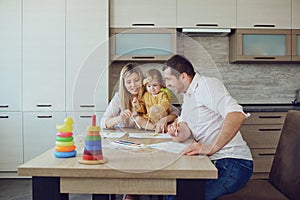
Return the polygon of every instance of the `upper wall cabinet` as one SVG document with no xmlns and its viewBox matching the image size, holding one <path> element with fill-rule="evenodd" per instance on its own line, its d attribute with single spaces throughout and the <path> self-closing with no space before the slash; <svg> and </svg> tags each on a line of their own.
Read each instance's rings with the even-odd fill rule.
<svg viewBox="0 0 300 200">
<path fill-rule="evenodd" d="M 250 0 L 252 1 L 246 0 L 237 0 L 237 28 L 258 28 L 287 29 L 291 29 L 291 0 Z"/>
<path fill-rule="evenodd" d="M 283 61 L 291 61 L 291 30 L 283 29 L 272 30 L 268 29 L 237 29 L 230 35 L 229 40 L 229 58 L 230 62 L 247 61 L 262 61 L 266 62 Z"/>
<path fill-rule="evenodd" d="M 292 61 L 300 61 L 300 29 L 293 29 L 292 32 Z"/>
<path fill-rule="evenodd" d="M 110 0 L 110 27 L 120 28 L 131 27 L 129 28 L 136 27 L 176 27 L 176 1 L 172 0 L 163 0 L 165 1 L 157 0 L 123 0 Z"/>
<path fill-rule="evenodd" d="M 225 2 L 222 0 L 209 0 L 211 1 L 203 0 L 177 0 L 177 28 L 186 27 L 193 27 L 216 28 L 236 28 L 236 0 L 228 0 Z"/>
<path fill-rule="evenodd" d="M 98 110 L 103 111 L 107 107 L 108 101 L 108 31 L 108 0 L 74 0 L 66 2 L 66 111 L 93 111 Z M 101 89 L 96 86 L 101 84 Z"/>
<path fill-rule="evenodd" d="M 22 8 L 22 0 L 2 0 L 0 4 L 0 53 L 0 78 L 1 82 L 0 87 L 0 111 L 20 111 L 22 108 L 22 16 L 21 12 Z"/>
<path fill-rule="evenodd" d="M 300 9 L 300 1 L 298 0 L 292 0 L 292 28 L 295 29 L 300 29 L 300 11 L 299 13 Z"/>
<path fill-rule="evenodd" d="M 44 1 L 34 0 L 23 1 L 23 83 L 23 110 L 26 111 L 61 111 L 65 110 L 65 2 L 60 0 L 48 0 Z"/>
</svg>

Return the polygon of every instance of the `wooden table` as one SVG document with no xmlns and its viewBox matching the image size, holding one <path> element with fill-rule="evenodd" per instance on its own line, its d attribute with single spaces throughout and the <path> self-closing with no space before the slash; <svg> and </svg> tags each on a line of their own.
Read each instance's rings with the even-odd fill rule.
<svg viewBox="0 0 300 200">
<path fill-rule="evenodd" d="M 162 195 L 169 194 L 176 195 L 179 200 L 194 200 L 204 199 L 204 183 L 205 179 L 217 179 L 217 170 L 207 156 L 183 156 L 163 151 L 150 149 L 145 149 L 141 151 L 130 151 L 113 148 L 109 144 L 110 140 L 104 139 L 102 143 L 103 147 L 103 154 L 108 160 L 107 164 L 97 165 L 84 165 L 77 162 L 81 157 L 81 152 L 78 153 L 77 157 L 63 159 L 54 157 L 54 149 L 49 150 L 30 161 L 22 165 L 18 169 L 19 176 L 32 176 L 33 200 L 51 200 L 68 199 L 68 193 L 83 193 L 92 194 L 93 200 L 105 199 L 109 199 L 109 194 L 141 194 Z M 139 139 L 140 142 L 149 143 L 158 142 L 152 139 Z"/>
</svg>

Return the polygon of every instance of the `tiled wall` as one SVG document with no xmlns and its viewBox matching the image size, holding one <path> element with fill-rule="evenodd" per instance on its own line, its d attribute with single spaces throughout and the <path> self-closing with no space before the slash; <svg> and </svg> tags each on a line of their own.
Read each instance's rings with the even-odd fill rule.
<svg viewBox="0 0 300 200">
<path fill-rule="evenodd" d="M 189 59 L 190 59 L 196 69 L 203 75 L 214 76 L 222 80 L 233 97 L 237 99 L 241 103 L 290 103 L 295 97 L 295 90 L 300 88 L 300 63 L 288 64 L 261 63 L 257 64 L 233 64 L 228 62 L 229 44 L 228 37 L 187 37 L 182 35 L 178 37 L 177 43 L 178 47 L 177 51 L 181 54 L 183 54 Z M 110 69 L 110 85 L 114 85 L 118 80 L 118 76 L 121 66 L 127 62 L 115 62 Z"/>
</svg>

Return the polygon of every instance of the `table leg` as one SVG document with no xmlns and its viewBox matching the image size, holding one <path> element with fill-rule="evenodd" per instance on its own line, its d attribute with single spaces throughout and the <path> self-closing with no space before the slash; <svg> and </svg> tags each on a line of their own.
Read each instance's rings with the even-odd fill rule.
<svg viewBox="0 0 300 200">
<path fill-rule="evenodd" d="M 109 195 L 103 194 L 92 194 L 92 200 L 109 200 Z"/>
<path fill-rule="evenodd" d="M 205 180 L 201 179 L 177 179 L 177 200 L 204 200 L 205 198 Z"/>
<path fill-rule="evenodd" d="M 69 195 L 64 193 L 60 193 L 60 178 L 58 177 L 32 177 L 32 199 L 35 200 L 67 200 L 69 199 Z"/>
</svg>

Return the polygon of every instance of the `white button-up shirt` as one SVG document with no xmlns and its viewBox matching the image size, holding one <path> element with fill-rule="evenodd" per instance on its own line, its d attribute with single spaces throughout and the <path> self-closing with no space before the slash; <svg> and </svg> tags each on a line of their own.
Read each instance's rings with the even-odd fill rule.
<svg viewBox="0 0 300 200">
<path fill-rule="evenodd" d="M 231 112 L 242 112 L 247 116 L 243 111 L 243 109 L 229 93 L 221 81 L 215 78 L 207 77 L 196 74 L 193 79 L 186 93 L 184 93 L 184 98 L 181 115 L 179 121 L 186 122 L 191 130 L 195 140 L 205 144 L 213 144 L 213 143 L 220 132 L 222 125 L 227 114 Z M 236 158 L 252 160 L 251 152 L 245 141 L 243 139 L 239 131 L 232 140 L 220 150 L 209 158 L 213 160 L 224 158 Z"/>
</svg>

